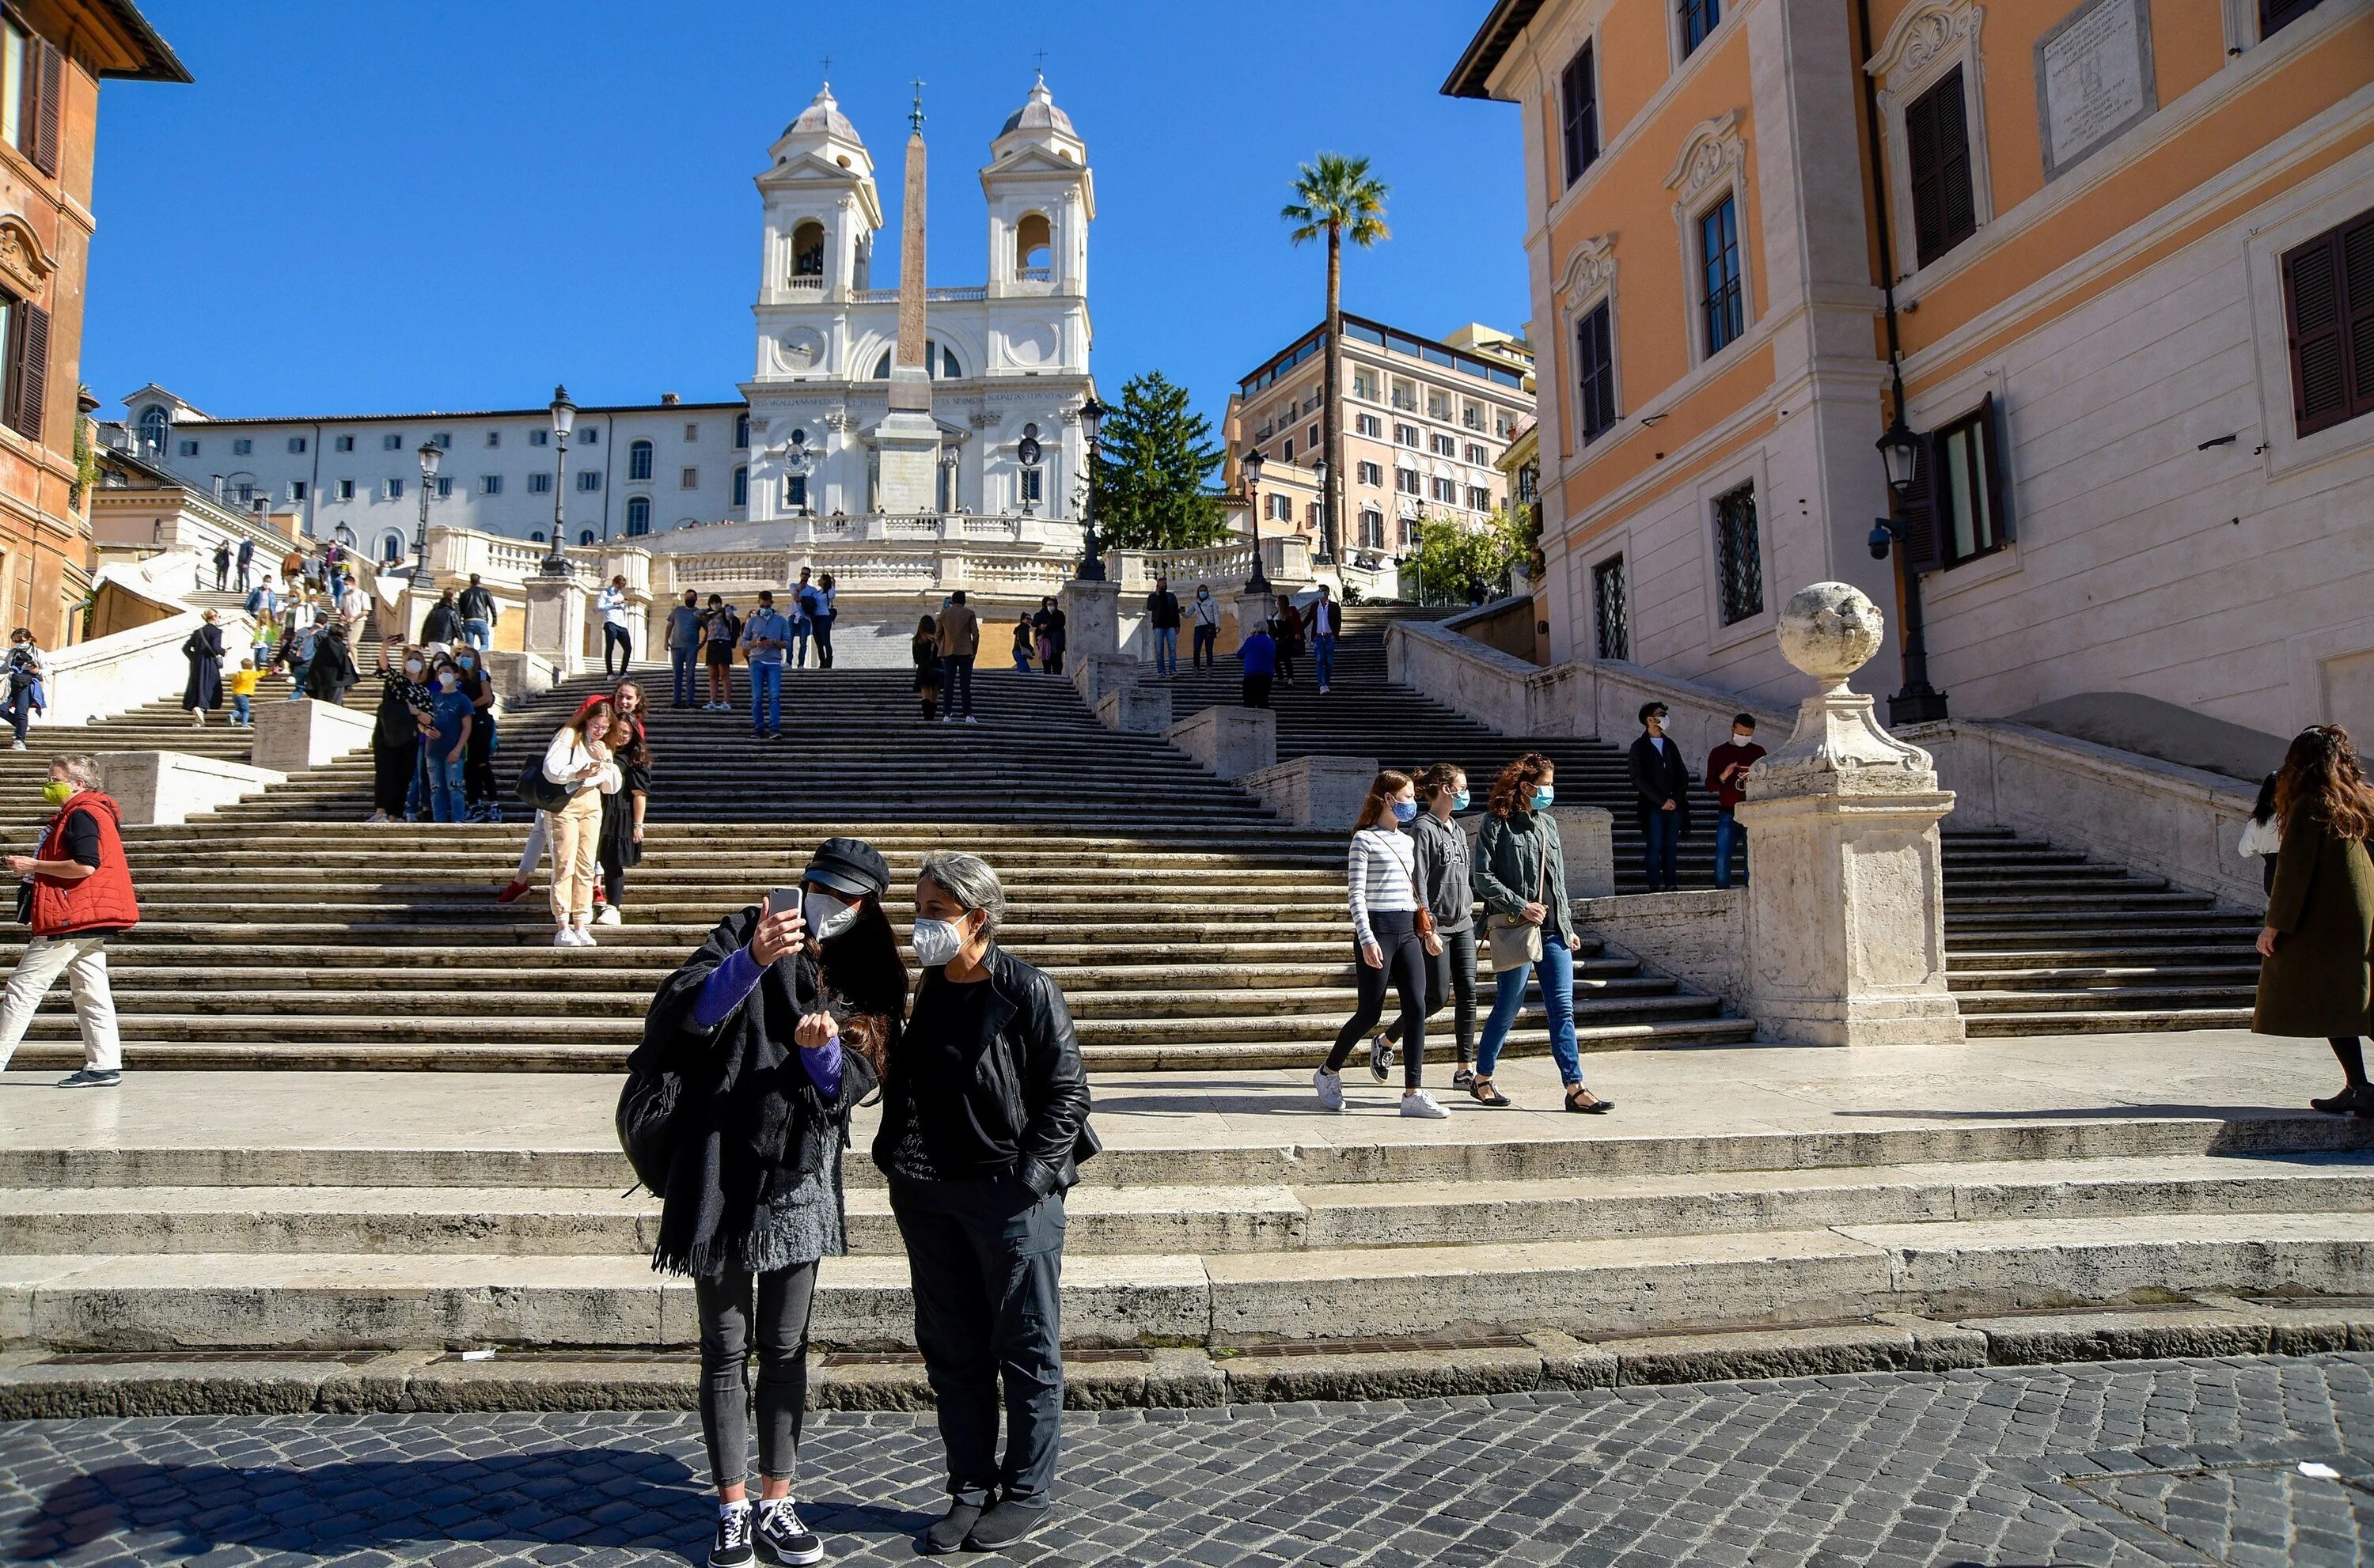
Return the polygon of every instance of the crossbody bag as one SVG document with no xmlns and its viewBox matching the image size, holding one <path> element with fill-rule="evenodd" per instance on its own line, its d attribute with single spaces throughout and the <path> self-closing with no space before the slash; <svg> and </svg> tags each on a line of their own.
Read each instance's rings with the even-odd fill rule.
<svg viewBox="0 0 2374 1568">
<path fill-rule="evenodd" d="M 1506 972 L 1538 962 L 1543 957 L 1543 924 L 1525 921 L 1521 916 L 1494 913 L 1487 918 L 1487 928 L 1494 971 Z M 1541 850 L 1539 877 L 1534 902 L 1545 904 L 1547 848 L 1545 841 Z"/>
</svg>

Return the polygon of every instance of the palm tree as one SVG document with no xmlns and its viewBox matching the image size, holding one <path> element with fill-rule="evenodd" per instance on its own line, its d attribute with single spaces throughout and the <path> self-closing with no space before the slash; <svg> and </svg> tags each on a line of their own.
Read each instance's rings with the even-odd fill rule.
<svg viewBox="0 0 2374 1568">
<path fill-rule="evenodd" d="M 1322 506 L 1322 549 L 1331 558 L 1338 553 L 1336 493 L 1343 481 L 1338 388 L 1341 300 L 1342 251 L 1346 237 L 1365 249 L 1391 237 L 1383 216 L 1388 186 L 1369 174 L 1369 159 L 1322 152 L 1315 164 L 1302 163 L 1293 188 L 1298 200 L 1284 206 L 1280 216 L 1294 226 L 1289 238 L 1295 245 L 1324 236 L 1327 243 L 1326 303 L 1324 354 L 1323 438 L 1326 466 Z"/>
</svg>

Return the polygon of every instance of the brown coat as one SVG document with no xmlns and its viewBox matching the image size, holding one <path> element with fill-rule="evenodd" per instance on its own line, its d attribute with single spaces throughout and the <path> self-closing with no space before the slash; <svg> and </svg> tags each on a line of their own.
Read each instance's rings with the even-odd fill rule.
<svg viewBox="0 0 2374 1568">
<path fill-rule="evenodd" d="M 2299 812 L 2286 825 L 2264 923 L 2278 931 L 2274 956 L 2262 963 L 2252 1028 L 2260 1034 L 2319 1037 L 2356 1036 L 2368 1033 L 2368 1000 L 2374 1000 L 2374 966 L 2369 966 L 2369 952 L 2374 950 L 2374 865 L 2363 842 L 2338 837 L 2322 824 Z"/>
<path fill-rule="evenodd" d="M 970 605 L 950 603 L 943 608 L 937 625 L 938 646 L 943 657 L 966 657 L 977 655 L 979 643 L 979 621 Z"/>
</svg>

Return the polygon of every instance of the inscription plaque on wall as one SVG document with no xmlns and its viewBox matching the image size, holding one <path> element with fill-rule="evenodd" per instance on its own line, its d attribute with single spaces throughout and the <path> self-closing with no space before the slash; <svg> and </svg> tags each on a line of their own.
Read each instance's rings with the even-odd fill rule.
<svg viewBox="0 0 2374 1568">
<path fill-rule="evenodd" d="M 2088 0 L 2039 38 L 2035 46 L 2035 73 L 2046 179 L 2057 178 L 2157 109 L 2148 0 Z"/>
</svg>

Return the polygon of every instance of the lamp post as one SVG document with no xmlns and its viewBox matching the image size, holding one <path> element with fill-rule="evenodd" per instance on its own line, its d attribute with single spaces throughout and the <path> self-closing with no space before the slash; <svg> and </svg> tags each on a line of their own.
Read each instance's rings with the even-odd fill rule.
<svg viewBox="0 0 2374 1568">
<path fill-rule="evenodd" d="M 1891 517 L 1876 519 L 1866 542 L 1875 560 L 1894 557 L 1902 620 L 1901 642 L 1902 688 L 1889 699 L 1889 718 L 1892 725 L 1941 720 L 1947 717 L 1947 697 L 1930 685 L 1926 664 L 1925 632 L 1918 570 L 1910 558 L 1909 544 L 1912 520 Z M 1890 488 L 1899 502 L 1909 494 L 1918 477 L 1924 441 L 1903 423 L 1899 384 L 1896 414 L 1876 445 L 1884 462 Z"/>
<path fill-rule="evenodd" d="M 563 386 L 557 386 L 550 408 L 551 424 L 557 453 L 554 489 L 554 516 L 550 546 L 540 569 L 546 578 L 568 579 L 572 573 L 565 554 L 564 501 L 568 442 L 577 410 Z"/>
<path fill-rule="evenodd" d="M 1034 435 L 1026 433 L 1017 446 L 1017 459 L 1025 470 L 1036 469 L 1043 455 L 1043 450 Z M 1026 492 L 1022 500 L 1022 515 L 1027 518 L 1035 514 L 1033 503 Z"/>
<path fill-rule="evenodd" d="M 426 554 L 426 532 L 432 488 L 441 460 L 441 451 L 433 440 L 424 440 L 417 451 L 421 479 L 420 495 L 413 551 L 415 561 L 409 577 L 417 591 L 426 590 L 433 582 Z"/>
<path fill-rule="evenodd" d="M 1106 409 L 1091 396 L 1077 412 L 1085 440 L 1086 473 L 1087 483 L 1083 498 L 1084 554 L 1075 578 L 1083 581 L 1102 581 L 1107 579 L 1095 522 L 1094 498 L 1100 425 Z"/>
<path fill-rule="evenodd" d="M 1272 586 L 1265 574 L 1262 541 L 1258 487 L 1265 462 L 1257 447 L 1249 446 L 1240 459 L 1245 480 L 1251 514 L 1252 554 L 1252 569 L 1245 585 L 1245 591 L 1266 593 L 1272 591 Z"/>
</svg>

